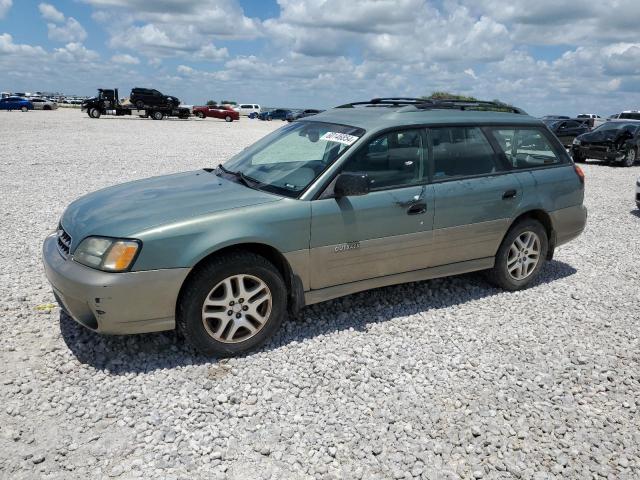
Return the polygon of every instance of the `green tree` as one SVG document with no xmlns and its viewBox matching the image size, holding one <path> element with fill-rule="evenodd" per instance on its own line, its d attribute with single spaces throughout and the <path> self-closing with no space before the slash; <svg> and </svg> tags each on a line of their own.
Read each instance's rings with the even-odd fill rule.
<svg viewBox="0 0 640 480">
<path fill-rule="evenodd" d="M 421 99 L 432 100 L 454 100 L 472 102 L 481 101 L 474 97 L 457 94 L 444 91 L 434 91 L 428 96 L 422 96 Z M 509 104 L 496 99 L 492 100 L 492 102 L 498 105 L 494 107 L 477 106 L 472 109 L 476 110 L 493 110 L 509 112 L 513 111 L 514 107 Z"/>
<path fill-rule="evenodd" d="M 217 102 L 213 100 L 208 100 L 206 103 L 207 106 L 216 106 L 217 104 Z"/>
<path fill-rule="evenodd" d="M 450 100 L 471 101 L 478 101 L 475 97 L 456 94 L 444 91 L 433 91 L 430 96 L 425 96 L 419 97 L 423 99 L 434 100 L 441 100 L 446 99 Z"/>
<path fill-rule="evenodd" d="M 222 100 L 221 103 L 221 104 L 225 105 L 237 105 L 237 102 L 233 101 L 226 100 Z"/>
</svg>

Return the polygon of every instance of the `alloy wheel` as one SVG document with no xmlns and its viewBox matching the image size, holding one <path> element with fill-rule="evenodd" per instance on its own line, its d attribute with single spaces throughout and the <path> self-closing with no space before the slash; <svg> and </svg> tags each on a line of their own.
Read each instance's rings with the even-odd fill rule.
<svg viewBox="0 0 640 480">
<path fill-rule="evenodd" d="M 507 258 L 507 269 L 510 276 L 517 281 L 523 280 L 532 274 L 540 260 L 541 243 L 537 234 L 531 231 L 525 231 L 518 235 L 510 247 Z"/>
<path fill-rule="evenodd" d="M 266 283 L 259 278 L 251 275 L 239 274 L 228 277 L 217 284 L 208 294 L 203 304 L 202 311 L 202 319 L 205 329 L 210 336 L 221 343 L 236 343 L 245 341 L 254 336 L 265 326 L 269 319 L 271 313 L 273 300 L 271 292 Z"/>
</svg>

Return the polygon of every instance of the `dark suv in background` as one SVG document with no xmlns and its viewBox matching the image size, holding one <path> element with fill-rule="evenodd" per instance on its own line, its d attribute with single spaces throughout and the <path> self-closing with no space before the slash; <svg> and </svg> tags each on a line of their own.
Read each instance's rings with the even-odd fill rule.
<svg viewBox="0 0 640 480">
<path fill-rule="evenodd" d="M 565 147 L 571 146 L 574 139 L 578 136 L 591 131 L 588 119 L 583 119 L 580 118 L 576 119 L 544 119 L 543 121 L 551 131 L 552 131 Z"/>
<path fill-rule="evenodd" d="M 180 100 L 176 97 L 164 95 L 156 89 L 137 88 L 133 88 L 130 95 L 130 102 L 135 105 L 139 109 L 143 109 L 147 107 L 177 108 L 180 104 Z"/>
</svg>

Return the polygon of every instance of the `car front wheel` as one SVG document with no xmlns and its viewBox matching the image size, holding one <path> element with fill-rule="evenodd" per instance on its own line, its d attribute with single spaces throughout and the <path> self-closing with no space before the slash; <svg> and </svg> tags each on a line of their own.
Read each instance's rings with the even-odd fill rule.
<svg viewBox="0 0 640 480">
<path fill-rule="evenodd" d="M 495 265 L 489 272 L 489 280 L 496 285 L 507 290 L 513 291 L 525 288 L 537 277 L 546 259 L 548 248 L 548 239 L 546 231 L 542 224 L 534 219 L 524 219 L 511 227 L 500 246 L 495 259 Z"/>
<path fill-rule="evenodd" d="M 629 167 L 633 166 L 637 159 L 637 152 L 635 148 L 629 148 L 626 153 L 622 160 L 622 165 L 625 167 Z"/>
<path fill-rule="evenodd" d="M 21 107 L 21 111 L 23 112 L 27 112 L 28 110 L 28 108 L 26 106 L 22 106 L 24 107 Z"/>
<path fill-rule="evenodd" d="M 259 346 L 278 330 L 286 314 L 286 286 L 278 270 L 266 258 L 247 252 L 236 252 L 216 258 L 195 272 L 183 289 L 177 312 L 177 325 L 187 341 L 199 351 L 208 356 L 224 357 L 238 355 Z"/>
<path fill-rule="evenodd" d="M 195 112 L 197 113 L 195 114 L 198 118 L 203 119 L 205 118 L 205 114 L 203 112 L 197 111 L 199 112 Z"/>
</svg>

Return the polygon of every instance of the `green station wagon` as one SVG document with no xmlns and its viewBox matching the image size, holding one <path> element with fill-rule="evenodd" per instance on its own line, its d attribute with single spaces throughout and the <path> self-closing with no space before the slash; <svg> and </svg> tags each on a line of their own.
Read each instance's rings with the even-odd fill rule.
<svg viewBox="0 0 640 480">
<path fill-rule="evenodd" d="M 347 104 L 280 128 L 216 168 L 145 179 L 107 188 L 76 200 L 64 212 L 57 231 L 45 239 L 43 252 L 46 273 L 61 308 L 86 328 L 106 334 L 124 334 L 179 329 L 191 344 L 206 355 L 229 356 L 257 347 L 278 329 L 286 315 L 308 305 L 373 288 L 487 269 L 489 281 L 507 290 L 517 290 L 529 286 L 558 246 L 578 236 L 585 229 L 584 176 L 552 133 L 539 121 L 514 108 L 488 102 L 433 101 L 391 98 Z"/>
</svg>

